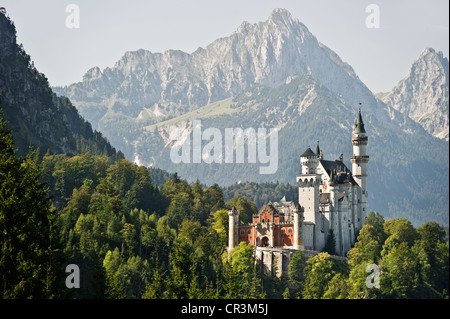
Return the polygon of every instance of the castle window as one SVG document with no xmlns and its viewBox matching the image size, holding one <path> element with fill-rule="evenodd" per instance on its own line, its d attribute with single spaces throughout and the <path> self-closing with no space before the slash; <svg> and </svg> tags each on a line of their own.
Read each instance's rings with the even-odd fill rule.
<svg viewBox="0 0 450 319">
<path fill-rule="evenodd" d="M 248 233 L 249 234 L 251 234 L 251 230 L 249 228 Z"/>
<path fill-rule="evenodd" d="M 263 218 L 261 222 L 264 223 L 265 223 L 265 219 Z"/>
<path fill-rule="evenodd" d="M 285 233 L 285 229 L 284 228 L 280 230 L 282 231 L 280 232 Z"/>
<path fill-rule="evenodd" d="M 241 230 L 240 233 L 242 236 L 244 234 L 244 230 Z"/>
<path fill-rule="evenodd" d="M 292 233 L 292 229 L 290 227 L 288 230 L 288 233 Z"/>
</svg>

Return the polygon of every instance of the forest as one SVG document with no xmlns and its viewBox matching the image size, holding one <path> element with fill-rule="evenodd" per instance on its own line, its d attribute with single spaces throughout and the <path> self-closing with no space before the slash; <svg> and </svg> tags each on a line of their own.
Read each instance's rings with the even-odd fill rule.
<svg viewBox="0 0 450 319">
<path fill-rule="evenodd" d="M 226 201 L 223 190 L 216 184 L 208 187 L 201 185 L 199 181 L 190 184 L 174 173 L 167 177 L 159 171 L 136 165 L 120 157 L 94 154 L 87 152 L 72 156 L 31 151 L 24 157 L 18 156 L 10 130 L 0 113 L 0 298 L 18 298 L 193 299 L 251 298 L 302 299 L 421 298 L 448 298 L 449 246 L 443 227 L 435 222 L 428 222 L 416 228 L 406 218 L 386 219 L 379 213 L 371 212 L 357 238 L 355 245 L 349 252 L 347 261 L 332 259 L 332 247 L 308 259 L 298 250 L 291 260 L 289 276 L 280 278 L 263 276 L 258 270 L 253 247 L 242 243 L 230 253 L 226 251 L 228 228 L 228 209 L 234 206 L 241 212 L 241 222 L 247 222 L 258 209 L 259 204 L 242 195 L 236 195 Z M 80 288 L 66 288 L 66 267 L 71 263 L 80 268 Z M 380 269 L 379 288 L 368 288 L 366 267 L 372 263 Z"/>
</svg>

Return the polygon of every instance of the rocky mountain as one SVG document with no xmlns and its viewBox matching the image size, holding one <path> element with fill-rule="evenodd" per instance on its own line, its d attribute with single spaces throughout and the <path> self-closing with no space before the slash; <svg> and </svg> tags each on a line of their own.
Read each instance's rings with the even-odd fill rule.
<svg viewBox="0 0 450 319">
<path fill-rule="evenodd" d="M 0 104 L 3 115 L 8 122 L 14 136 L 15 146 L 21 156 L 25 155 L 31 146 L 35 148 L 39 147 L 43 154 L 48 150 L 53 154 L 57 153 L 76 154 L 86 151 L 98 154 L 112 155 L 117 154 L 115 150 L 100 132 L 93 131 L 90 123 L 84 120 L 67 98 L 57 96 L 53 93 L 45 76 L 36 69 L 30 57 L 24 50 L 22 45 L 18 45 L 16 39 L 16 30 L 12 21 L 1 10 L 0 15 Z"/>
<path fill-rule="evenodd" d="M 401 112 L 377 99 L 361 81 L 350 66 L 344 62 L 331 50 L 317 40 L 300 21 L 284 9 L 275 9 L 266 21 L 252 24 L 245 22 L 230 36 L 216 40 L 205 48 L 200 48 L 191 54 L 172 50 L 162 53 L 153 53 L 143 50 L 128 52 L 111 68 L 101 70 L 96 67 L 87 72 L 82 81 L 54 91 L 70 98 L 81 114 L 94 123 L 129 159 L 141 164 L 178 172 L 180 176 L 191 181 L 199 179 L 202 183 L 228 185 L 241 181 L 277 181 L 295 184 L 295 176 L 300 170 L 299 157 L 308 146 L 314 147 L 318 139 L 326 159 L 337 159 L 342 152 L 346 164 L 351 167 L 349 159 L 352 151 L 351 132 L 360 102 L 369 138 L 368 152 L 371 157 L 369 165 L 369 209 L 378 211 L 387 217 L 406 216 L 417 224 L 432 219 L 448 225 L 449 166 L 447 142 L 432 137 L 417 123 Z M 266 152 L 270 151 L 269 130 L 278 129 L 277 166 L 273 174 L 261 174 L 260 168 L 269 164 L 263 157 L 253 160 L 249 155 L 248 140 L 243 153 L 243 162 L 237 161 L 237 156 L 226 159 L 226 129 L 266 129 Z M 183 163 L 173 159 L 173 150 L 187 141 L 191 144 L 187 148 L 190 163 Z M 196 131 L 195 120 L 201 120 L 200 137 L 193 137 Z M 195 139 L 202 145 L 196 149 Z"/>
<path fill-rule="evenodd" d="M 449 63 L 448 58 L 444 57 L 442 52 L 437 52 L 431 48 L 426 48 L 412 65 L 406 77 L 399 82 L 393 89 L 381 98 L 388 105 L 407 115 L 414 120 L 423 126 L 425 130 L 434 136 L 449 141 Z"/>
<path fill-rule="evenodd" d="M 352 68 L 341 60 L 336 54 L 318 41 L 301 22 L 284 9 L 275 9 L 266 21 L 253 24 L 244 21 L 232 35 L 216 40 L 205 48 L 199 48 L 191 54 L 170 49 L 164 53 L 154 53 L 144 50 L 126 52 L 113 68 L 106 67 L 102 72 L 98 67 L 91 68 L 84 76 L 82 81 L 63 88 L 54 88 L 58 94 L 69 97 L 83 115 L 91 121 L 94 126 L 104 130 L 110 117 L 116 115 L 148 120 L 152 122 L 184 113 L 216 101 L 236 95 L 256 83 L 272 87 L 280 85 L 290 76 L 310 73 L 323 84 L 357 102 L 352 91 L 359 88 L 348 87 L 358 78 Z M 373 100 L 372 93 L 365 87 L 365 95 Z"/>
</svg>

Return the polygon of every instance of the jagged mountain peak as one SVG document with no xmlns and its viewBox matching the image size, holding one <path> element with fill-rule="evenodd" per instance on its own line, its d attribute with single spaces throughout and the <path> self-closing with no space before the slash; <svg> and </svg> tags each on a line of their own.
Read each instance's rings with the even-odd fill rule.
<svg viewBox="0 0 450 319">
<path fill-rule="evenodd" d="M 412 64 L 406 76 L 389 92 L 381 98 L 388 105 L 407 115 L 414 120 L 423 126 L 425 130 L 434 136 L 449 141 L 449 121 L 448 117 L 449 107 L 449 63 L 448 58 L 444 57 L 442 52 L 437 52 L 432 48 L 425 48 L 418 57 Z"/>
<path fill-rule="evenodd" d="M 272 11 L 267 20 L 258 22 L 253 24 L 244 20 L 234 33 L 235 34 L 240 34 L 247 35 L 253 33 L 258 33 L 264 37 L 272 38 L 275 39 L 281 36 L 288 37 L 294 35 L 301 37 L 310 37 L 315 38 L 310 32 L 307 27 L 296 18 L 286 9 L 277 8 Z"/>
<path fill-rule="evenodd" d="M 102 73 L 99 67 L 97 66 L 95 66 L 88 70 L 83 77 L 83 81 L 89 81 L 97 79 L 101 77 Z"/>
<path fill-rule="evenodd" d="M 436 52 L 433 48 L 429 47 L 426 47 L 422 52 L 419 57 L 419 58 L 427 54 L 433 53 L 437 53 Z"/>
<path fill-rule="evenodd" d="M 287 26 L 293 24 L 294 20 L 291 14 L 288 10 L 280 8 L 275 8 L 271 13 L 267 21 L 271 21 L 275 23 L 279 23 Z"/>
<path fill-rule="evenodd" d="M 271 13 L 269 17 L 269 19 L 273 19 L 275 17 L 281 17 L 287 19 L 292 19 L 292 15 L 291 14 L 287 9 L 281 8 L 275 8 Z"/>
<path fill-rule="evenodd" d="M 420 61 L 426 61 L 427 64 L 436 64 L 440 69 L 442 66 L 442 71 L 448 71 L 448 63 L 448 58 L 443 56 L 443 52 L 442 51 L 436 52 L 433 48 L 429 47 L 426 47 L 421 53 L 417 59 L 413 63 L 411 69 L 413 69 L 422 62 Z M 446 75 L 448 79 L 448 72 L 447 73 Z M 435 71 L 432 69 L 430 69 L 430 71 Z M 423 66 L 427 66 L 429 65 L 425 65 Z"/>
<path fill-rule="evenodd" d="M 240 25 L 236 30 L 234 33 L 246 34 L 251 30 L 252 26 L 252 24 L 247 21 L 243 21 Z"/>
<path fill-rule="evenodd" d="M 440 60 L 445 59 L 447 59 L 443 56 L 443 52 L 441 51 L 436 52 L 433 48 L 429 47 L 426 47 L 421 53 L 418 59 L 420 59 L 428 55 L 434 56 L 440 59 Z"/>
<path fill-rule="evenodd" d="M 254 85 L 262 85 L 273 87 L 283 84 L 290 77 L 308 74 L 335 92 L 340 92 L 349 99 L 350 105 L 356 105 L 360 100 L 371 101 L 366 104 L 376 103 L 371 91 L 360 82 L 352 90 L 348 90 L 348 82 L 359 80 L 352 68 L 340 59 L 337 54 L 319 42 L 313 34 L 296 18 L 286 9 L 274 9 L 265 21 L 251 23 L 244 21 L 231 35 L 217 39 L 204 48 L 200 48 L 190 54 L 179 50 L 168 50 L 163 53 L 154 53 L 143 49 L 125 52 L 112 68 L 107 67 L 102 73 L 96 68 L 89 70 L 82 82 L 75 83 L 66 88 L 55 88 L 57 93 L 69 97 L 78 107 L 82 115 L 91 120 L 94 127 L 105 130 L 101 122 L 104 115 L 115 113 L 127 117 L 142 118 L 142 114 L 147 114 L 147 119 L 159 120 L 163 117 L 171 117 L 238 94 Z"/>
<path fill-rule="evenodd" d="M 191 54 L 178 50 L 168 50 L 163 53 L 153 53 L 147 50 L 127 51 L 112 68 L 107 68 L 102 72 L 96 67 L 89 70 L 85 75 L 82 82 L 73 84 L 66 88 L 55 88 L 59 94 L 70 97 L 78 106 L 83 115 L 90 119 L 89 112 L 85 112 L 84 106 L 79 103 L 80 93 L 87 94 L 92 101 L 102 101 L 96 117 L 91 119 L 95 128 L 99 127 L 97 123 L 100 108 L 105 115 L 106 108 L 116 107 L 115 112 L 132 109 L 132 112 L 121 112 L 126 116 L 137 116 L 146 108 L 157 108 L 159 112 L 147 113 L 168 116 L 176 115 L 237 94 L 255 84 L 264 84 L 272 87 L 282 84 L 290 76 L 314 73 L 319 79 L 327 76 L 327 64 L 331 63 L 331 69 L 342 63 L 328 50 L 319 45 L 318 41 L 298 19 L 292 17 L 291 13 L 284 9 L 274 9 L 266 21 L 254 23 L 243 22 L 233 34 L 216 40 L 204 48 L 200 48 Z"/>
</svg>

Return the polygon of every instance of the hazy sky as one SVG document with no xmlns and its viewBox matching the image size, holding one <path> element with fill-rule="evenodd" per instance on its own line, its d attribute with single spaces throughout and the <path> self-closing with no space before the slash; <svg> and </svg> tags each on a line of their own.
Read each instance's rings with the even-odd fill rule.
<svg viewBox="0 0 450 319">
<path fill-rule="evenodd" d="M 17 28 L 18 42 L 23 44 L 38 70 L 46 75 L 51 85 L 67 85 L 81 80 L 84 73 L 93 66 L 98 66 L 102 69 L 115 63 L 125 52 L 142 48 L 155 52 L 163 52 L 168 49 L 178 49 L 191 53 L 200 46 L 205 47 L 215 39 L 231 35 L 244 20 L 253 23 L 266 20 L 274 8 L 284 8 L 306 25 L 315 36 L 354 68 L 359 77 L 374 93 L 389 90 L 406 75 L 411 64 L 426 47 L 431 47 L 449 57 L 449 0 L 315 0 L 225 0 L 221 1 L 203 0 L 167 0 L 163 1 L 119 0 L 42 0 L 38 1 L 24 0 L 0 0 L 0 7 L 4 6 Z M 68 14 L 65 7 L 70 4 L 76 4 L 80 10 L 80 28 L 69 28 L 65 25 Z M 376 4 L 380 11 L 379 28 L 367 28 L 365 19 L 374 12 L 365 12 L 368 4 Z"/>
</svg>

